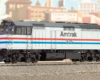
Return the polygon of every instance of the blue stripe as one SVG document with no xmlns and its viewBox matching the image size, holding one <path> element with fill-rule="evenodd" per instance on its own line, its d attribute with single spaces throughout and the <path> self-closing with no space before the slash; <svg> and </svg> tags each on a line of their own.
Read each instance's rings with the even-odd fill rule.
<svg viewBox="0 0 100 80">
<path fill-rule="evenodd" d="M 31 42 L 19 41 L 12 41 L 14 42 L 10 41 L 4 41 L 0 42 L 0 44 L 12 43 L 17 44 L 25 44 L 29 43 L 30 44 L 100 44 L 100 42 L 75 42 L 71 43 L 61 42 Z"/>
</svg>

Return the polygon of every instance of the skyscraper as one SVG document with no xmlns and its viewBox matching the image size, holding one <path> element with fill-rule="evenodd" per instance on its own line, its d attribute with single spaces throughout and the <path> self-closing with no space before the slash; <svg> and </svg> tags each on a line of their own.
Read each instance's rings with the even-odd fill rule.
<svg viewBox="0 0 100 80">
<path fill-rule="evenodd" d="M 60 0 L 58 3 L 59 8 L 60 7 L 64 7 L 65 5 L 65 0 Z"/>
<path fill-rule="evenodd" d="M 52 0 L 46 0 L 45 7 L 52 7 Z"/>
<path fill-rule="evenodd" d="M 36 6 L 41 6 L 40 2 L 38 1 L 40 0 L 37 0 Z"/>
<path fill-rule="evenodd" d="M 100 12 L 100 0 L 97 0 L 97 12 Z"/>
<path fill-rule="evenodd" d="M 83 0 L 83 1 L 79 3 L 79 10 L 84 14 L 88 14 L 92 12 L 93 13 L 97 12 L 96 11 L 96 3 L 89 0 Z"/>
<path fill-rule="evenodd" d="M 12 17 L 12 11 L 22 7 L 25 6 L 31 5 L 32 2 L 29 0 L 8 0 L 6 3 L 6 13 L 11 15 Z"/>
</svg>

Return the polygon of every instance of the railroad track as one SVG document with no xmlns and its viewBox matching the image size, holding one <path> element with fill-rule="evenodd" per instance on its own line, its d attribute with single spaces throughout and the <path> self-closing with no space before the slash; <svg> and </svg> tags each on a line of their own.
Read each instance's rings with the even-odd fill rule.
<svg viewBox="0 0 100 80">
<path fill-rule="evenodd" d="M 34 63 L 28 62 L 30 63 L 19 62 L 14 64 L 10 63 L 6 63 L 6 64 L 2 62 L 1 64 L 0 62 L 0 66 L 37 66 L 46 65 L 44 66 L 49 65 L 78 65 L 85 64 L 83 65 L 92 64 L 100 64 L 100 62 L 94 62 L 96 61 L 92 62 L 55 62 L 43 61 L 44 62 L 40 61 L 36 63 Z"/>
</svg>

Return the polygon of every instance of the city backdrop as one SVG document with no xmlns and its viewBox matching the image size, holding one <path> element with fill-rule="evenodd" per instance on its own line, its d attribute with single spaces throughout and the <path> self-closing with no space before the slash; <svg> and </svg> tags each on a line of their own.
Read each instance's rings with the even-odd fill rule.
<svg viewBox="0 0 100 80">
<path fill-rule="evenodd" d="M 95 23 L 100 25 L 100 0 L 0 0 L 0 21 L 5 20 L 15 20 L 32 21 L 42 21 L 59 22 L 63 22 L 80 23 Z"/>
</svg>

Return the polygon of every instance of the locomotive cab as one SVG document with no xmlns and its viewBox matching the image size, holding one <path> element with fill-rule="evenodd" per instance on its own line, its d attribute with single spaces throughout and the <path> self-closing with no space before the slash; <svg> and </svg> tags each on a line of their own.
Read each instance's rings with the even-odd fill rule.
<svg viewBox="0 0 100 80">
<path fill-rule="evenodd" d="M 14 32 L 14 25 L 11 21 L 7 22 L 9 21 L 4 21 L 1 23 L 0 34 L 1 34 L 5 35 L 3 34 L 7 35 L 15 33 Z"/>
<path fill-rule="evenodd" d="M 5 20 L 1 23 L 0 30 L 0 60 L 1 62 L 3 58 L 4 59 L 7 53 L 7 44 L 9 43 L 8 40 L 8 35 L 14 34 L 14 24 L 10 21 L 5 21 Z"/>
</svg>

